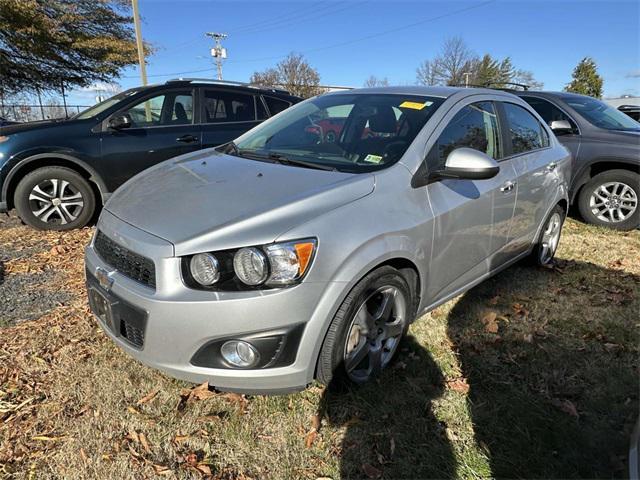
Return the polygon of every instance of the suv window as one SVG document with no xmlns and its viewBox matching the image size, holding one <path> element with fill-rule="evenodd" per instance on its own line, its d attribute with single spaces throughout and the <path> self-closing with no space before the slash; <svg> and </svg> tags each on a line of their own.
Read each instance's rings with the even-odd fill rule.
<svg viewBox="0 0 640 480">
<path fill-rule="evenodd" d="M 205 90 L 204 94 L 203 107 L 204 113 L 203 118 L 205 123 L 234 122 L 255 121 L 256 117 L 254 101 L 254 96 L 249 94 L 211 90 Z"/>
<path fill-rule="evenodd" d="M 270 113 L 272 116 L 277 114 L 291 106 L 290 102 L 280 99 L 274 97 L 264 96 L 264 98 Z"/>
<path fill-rule="evenodd" d="M 177 125 L 189 124 L 193 123 L 193 107 L 192 94 L 189 90 L 182 92 L 171 92 L 155 96 L 144 100 L 127 109 L 123 113 L 129 115 L 133 128 L 139 128 L 156 126 Z"/>
<path fill-rule="evenodd" d="M 448 155 L 457 148 L 466 147 L 480 151 L 495 159 L 499 159 L 502 155 L 498 122 L 495 108 L 493 102 L 478 102 L 466 106 L 459 110 L 442 132 L 436 143 L 433 147 L 428 157 L 429 166 L 430 170 L 439 170 L 443 168 Z"/>
<path fill-rule="evenodd" d="M 510 103 L 503 103 L 510 133 L 513 154 L 518 154 L 537 149 L 549 146 L 549 141 L 546 130 L 540 123 L 531 113 L 521 106 Z"/>
<path fill-rule="evenodd" d="M 543 99 L 535 97 L 528 97 L 522 96 L 521 98 L 527 102 L 542 118 L 549 126 L 553 121 L 567 120 L 571 126 L 574 134 L 578 132 L 577 126 L 573 120 L 566 114 L 552 103 Z"/>
</svg>

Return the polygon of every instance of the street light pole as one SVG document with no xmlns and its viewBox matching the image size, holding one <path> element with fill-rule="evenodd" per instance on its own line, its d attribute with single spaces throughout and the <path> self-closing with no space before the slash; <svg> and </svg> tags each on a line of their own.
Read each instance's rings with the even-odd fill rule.
<svg viewBox="0 0 640 480">
<path fill-rule="evenodd" d="M 145 58 L 142 37 L 139 14 L 138 0 L 132 0 L 133 13 L 135 29 L 137 49 L 142 83 L 143 87 L 147 85 L 147 78 L 146 71 Z"/>
</svg>

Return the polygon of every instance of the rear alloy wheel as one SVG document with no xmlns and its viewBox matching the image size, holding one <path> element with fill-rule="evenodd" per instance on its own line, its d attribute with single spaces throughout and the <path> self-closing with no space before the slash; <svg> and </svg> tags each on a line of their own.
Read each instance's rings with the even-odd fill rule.
<svg viewBox="0 0 640 480">
<path fill-rule="evenodd" d="M 598 225 L 623 230 L 629 230 L 638 227 L 640 218 L 640 207 L 639 203 L 640 193 L 640 175 L 624 170 L 611 170 L 597 175 L 582 188 L 579 199 L 579 208 L 583 217 L 587 222 Z"/>
<path fill-rule="evenodd" d="M 64 167 L 46 167 L 31 172 L 23 178 L 16 189 L 14 200 L 18 213 L 23 221 L 33 227 L 44 230 L 68 230 L 86 225 L 91 218 L 95 208 L 95 196 L 88 182 L 76 172 Z"/>
<path fill-rule="evenodd" d="M 399 271 L 389 266 L 385 266 L 371 272 L 356 285 L 346 298 L 336 314 L 330 326 L 319 356 L 316 377 L 321 382 L 327 384 L 336 378 L 362 384 L 379 375 L 389 364 L 396 353 L 414 313 L 411 292 L 406 279 Z"/>
<path fill-rule="evenodd" d="M 537 243 L 532 253 L 531 259 L 533 263 L 539 266 L 546 266 L 551 264 L 554 258 L 560 240 L 561 232 L 565 216 L 564 210 L 561 206 L 556 205 L 549 215 L 544 225 Z"/>
</svg>

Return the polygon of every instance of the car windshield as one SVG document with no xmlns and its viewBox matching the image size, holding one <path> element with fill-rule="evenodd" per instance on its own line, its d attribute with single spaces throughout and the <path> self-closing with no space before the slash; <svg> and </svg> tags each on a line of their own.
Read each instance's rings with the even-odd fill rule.
<svg viewBox="0 0 640 480">
<path fill-rule="evenodd" d="M 238 138 L 231 153 L 243 157 L 279 161 L 304 166 L 358 173 L 382 169 L 398 161 L 408 148 L 416 136 L 444 99 L 443 98 L 417 95 L 346 93 L 319 96 L 297 104 Z"/>
<path fill-rule="evenodd" d="M 604 129 L 613 130 L 640 131 L 640 124 L 622 112 L 600 101 L 590 97 L 575 95 L 562 95 L 561 98 L 570 106 L 590 122 L 596 126 Z"/>
<path fill-rule="evenodd" d="M 95 116 L 104 111 L 108 109 L 117 103 L 130 96 L 140 91 L 140 88 L 133 88 L 120 93 L 101 102 L 94 105 L 83 111 L 79 113 L 72 118 L 77 119 L 88 119 Z"/>
</svg>

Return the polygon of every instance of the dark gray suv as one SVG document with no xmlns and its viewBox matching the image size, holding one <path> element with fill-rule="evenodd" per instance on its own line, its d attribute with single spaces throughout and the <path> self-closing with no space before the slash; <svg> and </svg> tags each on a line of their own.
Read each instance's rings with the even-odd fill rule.
<svg viewBox="0 0 640 480">
<path fill-rule="evenodd" d="M 629 230 L 639 227 L 640 221 L 640 123 L 605 103 L 591 97 L 571 93 L 554 92 L 512 91 L 530 104 L 551 128 L 562 144 L 570 150 L 573 156 L 570 201 L 577 206 L 584 220 L 593 224 L 624 230 Z"/>
</svg>

